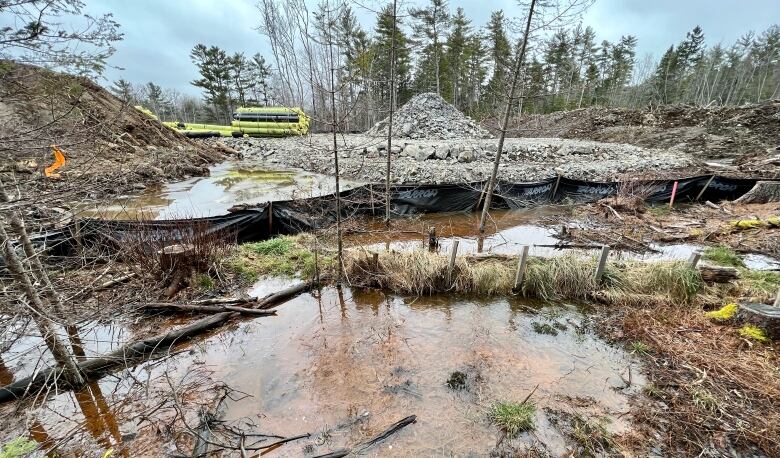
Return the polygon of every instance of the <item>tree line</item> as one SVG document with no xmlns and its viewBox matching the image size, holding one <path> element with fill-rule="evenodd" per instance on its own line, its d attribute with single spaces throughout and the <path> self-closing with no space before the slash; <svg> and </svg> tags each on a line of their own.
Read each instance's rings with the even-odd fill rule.
<svg viewBox="0 0 780 458">
<path fill-rule="evenodd" d="M 324 2 L 310 12 L 305 0 L 261 0 L 258 5 L 260 16 L 260 32 L 266 36 L 271 49 L 268 61 L 258 53 L 249 59 L 240 53 L 232 54 L 215 46 L 195 45 L 190 56 L 200 75 L 192 84 L 202 90 L 201 102 L 169 92 L 159 100 L 151 82 L 133 97 L 164 117 L 177 116 L 183 120 L 229 121 L 232 109 L 240 105 L 301 105 L 317 119 L 329 114 L 327 42 L 333 44 L 339 105 L 351 115 L 342 121 L 342 130 L 364 130 L 387 115 L 390 102 L 390 67 L 393 54 L 395 103 L 401 105 L 420 92 L 436 92 L 459 109 L 477 118 L 496 116 L 503 106 L 512 59 L 522 41 L 515 36 L 514 27 L 502 10 L 494 11 L 486 25 L 475 26 L 460 6 L 453 11 L 446 0 L 431 0 L 424 6 L 395 11 L 389 3 L 380 7 L 369 27 L 361 23 L 350 5 L 342 1 L 337 14 L 327 10 Z M 704 31 L 698 26 L 656 58 L 637 58 L 638 38 L 628 34 L 613 42 L 598 39 L 597 30 L 579 23 L 538 34 L 528 43 L 528 57 L 519 82 L 519 99 L 512 113 L 544 113 L 595 106 L 640 107 L 668 104 L 722 105 L 754 103 L 780 97 L 780 27 L 774 25 L 760 33 L 748 32 L 730 46 L 722 43 L 707 46 Z M 126 99 L 125 81 L 114 92 Z"/>
</svg>

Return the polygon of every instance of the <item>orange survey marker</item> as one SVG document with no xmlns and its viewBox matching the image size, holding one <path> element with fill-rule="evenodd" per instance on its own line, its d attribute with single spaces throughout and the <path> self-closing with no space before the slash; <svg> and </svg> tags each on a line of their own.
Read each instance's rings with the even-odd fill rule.
<svg viewBox="0 0 780 458">
<path fill-rule="evenodd" d="M 45 176 L 53 178 L 59 178 L 61 174 L 54 172 L 58 169 L 64 165 L 66 161 L 63 152 L 55 145 L 51 145 L 52 151 L 54 155 L 55 161 L 51 166 L 45 168 Z"/>
</svg>

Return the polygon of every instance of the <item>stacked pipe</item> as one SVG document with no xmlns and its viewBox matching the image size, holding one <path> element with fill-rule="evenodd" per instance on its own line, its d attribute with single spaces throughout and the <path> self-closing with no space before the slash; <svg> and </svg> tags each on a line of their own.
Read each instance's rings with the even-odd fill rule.
<svg viewBox="0 0 780 458">
<path fill-rule="evenodd" d="M 231 125 L 235 136 L 278 136 L 305 135 L 309 128 L 309 119 L 300 108 L 272 107 L 243 107 L 236 110 Z"/>
</svg>

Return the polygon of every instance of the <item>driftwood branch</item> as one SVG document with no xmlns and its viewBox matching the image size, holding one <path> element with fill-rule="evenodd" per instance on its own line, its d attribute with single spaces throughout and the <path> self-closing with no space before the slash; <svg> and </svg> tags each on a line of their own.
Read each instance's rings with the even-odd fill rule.
<svg viewBox="0 0 780 458">
<path fill-rule="evenodd" d="M 347 456 L 353 453 L 357 454 L 383 441 L 392 435 L 396 433 L 408 425 L 416 422 L 416 415 L 410 415 L 393 424 L 381 433 L 370 440 L 352 449 L 344 449 L 317 456 L 316 458 L 339 458 Z"/>
<path fill-rule="evenodd" d="M 271 316 L 276 315 L 276 310 L 262 310 L 231 305 L 198 305 L 171 303 L 146 303 L 138 305 L 140 309 L 149 310 L 172 312 L 199 313 L 204 314 L 210 314 L 226 312 L 237 312 L 245 315 L 260 316 Z"/>
</svg>

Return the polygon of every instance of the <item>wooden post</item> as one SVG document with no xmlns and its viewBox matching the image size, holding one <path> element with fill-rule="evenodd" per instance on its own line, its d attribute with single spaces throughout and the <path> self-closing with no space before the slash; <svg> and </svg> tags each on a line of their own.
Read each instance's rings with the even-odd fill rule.
<svg viewBox="0 0 780 458">
<path fill-rule="evenodd" d="M 430 251 L 433 251 L 437 249 L 438 243 L 436 235 L 436 230 L 435 226 L 431 226 L 429 229 L 428 238 L 428 247 Z"/>
<path fill-rule="evenodd" d="M 519 258 L 515 279 L 514 286 L 514 290 L 518 291 L 521 288 L 526 268 L 527 259 L 529 251 L 529 246 L 525 244 L 522 248 L 521 254 Z"/>
<path fill-rule="evenodd" d="M 688 261 L 690 268 L 695 269 L 700 259 L 702 254 L 701 252 L 697 250 L 692 253 L 691 254 Z"/>
<path fill-rule="evenodd" d="M 374 200 L 372 184 L 370 182 L 369 184 L 369 190 L 370 198 L 371 212 L 372 216 L 375 215 L 375 211 Z"/>
<path fill-rule="evenodd" d="M 269 212 L 268 219 L 268 226 L 269 236 L 273 234 L 273 202 L 271 201 L 269 202 L 268 203 L 268 214 Z"/>
<path fill-rule="evenodd" d="M 600 257 L 595 275 L 595 280 L 597 285 L 600 285 L 606 266 L 607 261 L 610 250 L 610 247 L 606 245 L 602 245 Z"/>
<path fill-rule="evenodd" d="M 674 181 L 673 187 L 669 204 L 669 208 L 672 208 L 675 198 L 678 189 L 679 183 L 678 181 Z"/>
<path fill-rule="evenodd" d="M 374 269 L 378 271 L 379 257 L 379 253 L 374 252 L 372 255 L 372 261 Z"/>
<path fill-rule="evenodd" d="M 454 270 L 459 243 L 459 241 L 455 240 L 452 247 L 450 260 L 449 262 L 447 274 L 447 283 L 450 284 L 452 283 L 452 275 Z"/>
<path fill-rule="evenodd" d="M 702 189 L 698 194 L 695 200 L 697 201 L 702 197 L 704 193 L 708 188 L 711 183 L 715 177 L 715 175 L 712 175 L 706 183 Z"/>
<path fill-rule="evenodd" d="M 557 173 L 557 179 L 554 186 L 553 191 L 551 198 L 551 202 L 554 202 L 561 179 L 561 175 L 558 171 Z"/>
<path fill-rule="evenodd" d="M 780 289 L 778 289 L 778 290 L 774 304 L 775 307 L 780 307 Z"/>
</svg>

